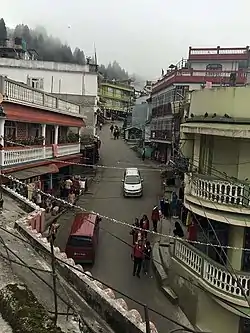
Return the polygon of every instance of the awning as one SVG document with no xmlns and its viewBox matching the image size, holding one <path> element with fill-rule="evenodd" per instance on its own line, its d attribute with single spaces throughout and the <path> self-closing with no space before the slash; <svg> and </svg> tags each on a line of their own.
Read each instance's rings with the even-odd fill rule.
<svg viewBox="0 0 250 333">
<path fill-rule="evenodd" d="M 250 138 L 250 125 L 248 124 L 244 124 L 222 123 L 218 123 L 208 122 L 204 123 L 198 122 L 189 122 L 181 125 L 181 130 L 183 133 L 190 134 L 201 134 L 217 136 L 221 136 L 239 138 Z"/>
<path fill-rule="evenodd" d="M 9 174 L 11 176 L 16 178 L 20 180 L 23 180 L 38 176 L 45 174 L 52 173 L 58 173 L 59 171 L 58 167 L 54 164 L 48 164 L 50 165 L 46 165 L 38 167 L 31 168 L 19 171 L 14 172 Z"/>
</svg>

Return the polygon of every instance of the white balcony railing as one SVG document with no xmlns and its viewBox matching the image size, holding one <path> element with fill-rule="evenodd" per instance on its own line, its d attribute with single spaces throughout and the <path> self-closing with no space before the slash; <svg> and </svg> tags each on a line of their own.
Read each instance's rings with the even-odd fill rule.
<svg viewBox="0 0 250 333">
<path fill-rule="evenodd" d="M 4 167 L 6 167 L 24 163 L 35 162 L 41 160 L 50 159 L 54 158 L 54 154 L 52 148 L 53 147 L 48 146 L 35 147 L 15 149 L 8 149 L 4 151 Z M 61 157 L 70 155 L 80 153 L 80 146 L 79 142 L 74 144 L 65 144 L 58 145 L 58 152 L 57 157 Z"/>
<path fill-rule="evenodd" d="M 248 184 L 241 184 L 237 182 L 232 182 L 215 179 L 208 179 L 206 176 L 200 175 L 198 176 L 194 176 L 191 181 L 190 192 L 191 195 L 201 198 L 201 199 L 211 201 L 215 203 L 231 205 L 235 206 L 240 205 L 245 207 L 249 207 L 249 202 L 250 196 L 249 192 L 250 188 Z"/>
<path fill-rule="evenodd" d="M 1 77 L 3 83 L 1 89 L 0 93 L 2 93 L 5 101 L 10 101 L 26 103 L 27 104 L 38 107 L 47 108 L 50 110 L 59 111 L 65 112 L 74 115 L 80 115 L 80 106 L 77 104 L 71 103 L 45 92 L 28 86 L 22 83 L 11 80 L 5 77 Z"/>
<path fill-rule="evenodd" d="M 237 276 L 238 283 L 227 268 L 217 263 L 195 248 L 191 245 L 184 242 L 176 239 L 174 245 L 173 257 L 179 262 L 181 263 L 194 274 L 198 276 L 205 286 L 209 286 L 211 291 L 211 287 L 216 290 L 216 292 L 222 293 L 227 296 L 231 299 L 237 298 L 238 300 L 245 301 L 245 296 L 249 297 L 250 293 L 250 274 L 242 272 L 235 272 L 236 278 Z M 242 286 L 242 288 L 238 286 Z"/>
</svg>

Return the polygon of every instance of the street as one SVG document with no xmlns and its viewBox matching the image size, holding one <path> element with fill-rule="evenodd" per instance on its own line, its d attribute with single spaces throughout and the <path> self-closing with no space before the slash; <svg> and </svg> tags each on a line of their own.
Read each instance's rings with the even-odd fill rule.
<svg viewBox="0 0 250 333">
<path fill-rule="evenodd" d="M 152 207 L 158 203 L 160 192 L 160 172 L 153 168 L 153 162 L 149 161 L 142 162 L 123 140 L 113 140 L 110 135 L 109 126 L 105 125 L 99 134 L 102 141 L 100 164 L 113 167 L 130 167 L 147 168 L 147 170 L 142 170 L 141 174 L 144 181 L 144 194 L 142 198 L 123 198 L 121 187 L 121 181 L 123 174 L 123 170 L 115 169 L 102 169 L 99 173 L 96 180 L 91 186 L 90 193 L 81 198 L 78 204 L 87 209 L 95 211 L 103 215 L 107 216 L 132 224 L 137 216 L 139 219 L 143 214 L 147 214 L 150 219 Z M 142 275 L 140 279 L 132 276 L 132 269 L 133 263 L 131 259 L 131 248 L 103 230 L 100 230 L 100 234 L 98 247 L 96 261 L 92 269 L 93 276 L 112 286 L 114 288 L 120 290 L 135 299 L 155 310 L 185 324 L 186 320 L 179 308 L 171 304 L 159 289 L 158 285 L 153 273 L 151 277 Z M 103 219 L 101 223 L 102 227 L 131 244 L 132 238 L 128 228 Z M 149 312 L 150 319 L 156 326 L 159 332 L 163 333 L 176 327 L 171 322 L 154 313 Z M 132 301 L 126 300 L 130 308 L 136 308 L 143 316 L 143 308 Z M 67 242 L 64 234 L 64 240 L 57 241 L 61 247 Z M 68 221 L 66 229 L 69 233 L 70 226 Z M 58 237 L 63 233 L 60 229 Z"/>
</svg>

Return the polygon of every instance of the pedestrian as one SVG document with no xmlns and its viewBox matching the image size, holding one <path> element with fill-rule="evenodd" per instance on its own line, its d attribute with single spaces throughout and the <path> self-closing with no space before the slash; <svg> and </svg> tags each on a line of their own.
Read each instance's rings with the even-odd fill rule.
<svg viewBox="0 0 250 333">
<path fill-rule="evenodd" d="M 142 161 L 145 161 L 145 148 L 143 148 L 142 155 Z"/>
<path fill-rule="evenodd" d="M 144 230 L 143 235 L 143 236 L 146 241 L 147 237 L 147 232 L 149 229 L 149 220 L 146 214 L 145 213 L 140 221 L 140 228 Z"/>
<path fill-rule="evenodd" d="M 132 234 L 133 240 L 133 245 L 136 245 L 134 244 L 138 241 L 138 237 L 139 229 L 136 228 L 140 228 L 139 219 L 137 218 L 135 218 L 135 224 L 134 222 L 133 227 L 130 233 L 131 236 Z"/>
<path fill-rule="evenodd" d="M 172 193 L 171 206 L 172 216 L 176 218 L 177 216 L 178 218 L 177 214 L 177 211 L 178 197 L 176 193 L 176 192 L 173 191 Z"/>
<path fill-rule="evenodd" d="M 71 188 L 73 184 L 73 181 L 69 178 L 65 180 L 65 185 L 64 189 L 65 189 L 64 193 L 64 197 L 67 198 L 68 198 L 68 196 L 70 192 Z"/>
<path fill-rule="evenodd" d="M 111 124 L 110 129 L 111 134 L 113 134 L 114 126 L 115 125 Z"/>
<path fill-rule="evenodd" d="M 99 129 L 101 132 L 103 124 L 101 122 L 99 125 Z"/>
<path fill-rule="evenodd" d="M 133 271 L 133 276 L 135 276 L 135 275 L 139 278 L 140 278 L 140 274 L 142 266 L 143 258 L 143 248 L 142 241 L 140 240 L 134 245 L 133 252 L 133 258 L 134 262 Z"/>
<path fill-rule="evenodd" d="M 160 219 L 159 209 L 158 206 L 154 206 L 152 211 L 151 218 L 153 225 L 153 231 L 156 232 L 157 232 L 157 228 L 158 222 Z"/>
<path fill-rule="evenodd" d="M 168 199 L 166 199 L 164 203 L 164 205 L 163 214 L 165 218 L 169 218 L 170 216 L 170 204 Z"/>
<path fill-rule="evenodd" d="M 148 275 L 150 272 L 150 266 L 151 260 L 152 248 L 149 241 L 147 241 L 144 247 L 144 252 L 143 250 L 144 255 L 143 268 L 145 275 Z"/>
<path fill-rule="evenodd" d="M 177 237 L 182 238 L 184 237 L 184 233 L 182 228 L 179 222 L 175 222 L 175 229 L 173 231 L 174 236 Z"/>
<path fill-rule="evenodd" d="M 73 190 L 71 190 L 68 196 L 68 202 L 73 205 L 75 204 L 75 200 L 76 198 L 75 194 Z"/>
</svg>

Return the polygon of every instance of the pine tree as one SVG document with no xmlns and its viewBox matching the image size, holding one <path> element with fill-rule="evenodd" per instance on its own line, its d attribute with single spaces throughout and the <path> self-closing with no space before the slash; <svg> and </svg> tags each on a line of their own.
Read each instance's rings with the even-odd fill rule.
<svg viewBox="0 0 250 333">
<path fill-rule="evenodd" d="M 5 45 L 7 38 L 7 31 L 4 19 L 2 17 L 0 20 L 0 43 L 3 45 Z"/>
</svg>

